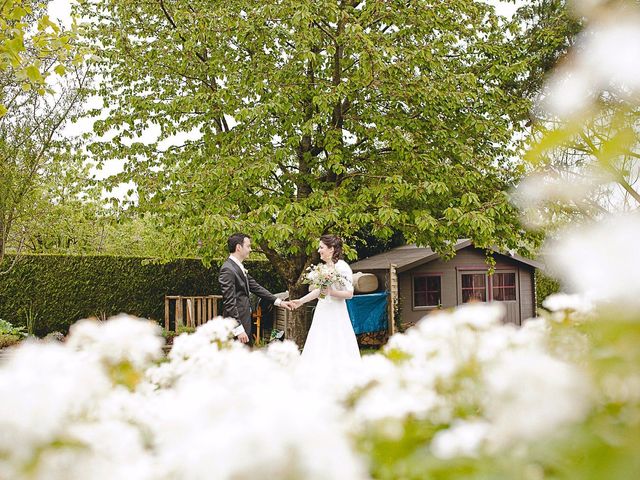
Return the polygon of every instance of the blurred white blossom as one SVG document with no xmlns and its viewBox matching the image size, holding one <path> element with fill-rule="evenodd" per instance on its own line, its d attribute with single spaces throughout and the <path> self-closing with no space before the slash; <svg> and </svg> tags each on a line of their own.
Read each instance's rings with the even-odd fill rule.
<svg viewBox="0 0 640 480">
<path fill-rule="evenodd" d="M 524 178 L 511 194 L 512 201 L 520 208 L 524 223 L 532 228 L 538 228 L 547 225 L 552 221 L 556 205 L 570 206 L 586 212 L 594 207 L 584 200 L 592 197 L 595 190 L 611 184 L 613 180 L 611 176 L 599 168 L 593 168 L 585 167 L 580 171 L 580 175 L 573 175 L 561 176 L 557 174 L 542 172 L 532 174 Z"/>
<path fill-rule="evenodd" d="M 438 432 L 433 439 L 431 447 L 433 454 L 440 458 L 447 459 L 462 456 L 468 456 L 473 457 L 477 457 L 482 445 L 486 440 L 490 427 L 489 422 L 481 421 L 455 421 L 451 428 Z"/>
<path fill-rule="evenodd" d="M 517 442 L 526 442 L 547 436 L 556 428 L 581 419 L 588 406 L 588 390 L 575 369 L 547 352 L 547 331 L 543 320 L 530 321 L 521 328 L 502 324 L 504 310 L 499 305 L 475 304 L 429 316 L 407 332 L 393 336 L 382 353 L 365 356 L 358 374 L 330 384 L 313 385 L 313 379 L 300 379 L 298 372 L 299 350 L 293 342 L 277 342 L 253 351 L 229 339 L 233 322 L 219 318 L 175 339 L 173 348 L 165 360 L 153 363 L 158 356 L 157 331 L 145 322 L 125 316 L 102 324 L 82 322 L 73 329 L 72 341 L 64 345 L 23 344 L 0 369 L 1 408 L 15 413 L 0 419 L 0 477 L 20 479 L 100 479 L 121 478 L 167 480 L 278 478 L 336 479 L 368 479 L 366 460 L 356 448 L 355 438 L 373 434 L 395 441 L 403 439 L 406 422 L 417 421 L 438 426 L 429 450 L 438 457 L 473 456 Z M 127 389 L 109 379 L 110 365 L 125 362 L 134 365 L 141 380 Z M 459 417 L 464 410 L 474 415 L 468 419 Z M 136 332 L 136 343 L 126 332 Z M 528 415 L 516 418 L 524 410 Z"/>
<path fill-rule="evenodd" d="M 282 367 L 292 367 L 298 360 L 300 356 L 299 349 L 296 343 L 290 340 L 283 341 L 275 341 L 269 344 L 267 348 L 267 356 Z"/>
<path fill-rule="evenodd" d="M 162 348 L 164 341 L 161 336 L 161 328 L 157 323 L 147 320 L 138 319 L 127 315 L 121 315 L 111 318 L 105 322 L 100 322 L 92 320 L 83 320 L 75 323 L 71 328 L 67 343 L 68 347 L 96 355 L 105 363 L 111 365 L 116 365 L 122 362 L 129 362 L 136 368 L 144 368 L 162 355 Z"/>
<path fill-rule="evenodd" d="M 68 425 L 82 418 L 91 407 L 110 391 L 111 384 L 102 368 L 91 358 L 74 352 L 59 344 L 24 342 L 0 368 L 0 417 L 0 478 L 15 478 L 16 473 L 30 463 L 36 455 L 41 455 L 50 448 L 56 451 L 55 444 L 65 438 Z"/>
<path fill-rule="evenodd" d="M 573 366 L 555 358 L 545 352 L 534 349 L 520 349 L 516 351 L 506 352 L 499 360 L 488 366 L 485 374 L 486 384 L 485 411 L 490 424 L 491 441 L 494 447 L 503 448 L 512 445 L 518 441 L 528 441 L 546 438 L 559 431 L 560 427 L 582 420 L 589 410 L 590 404 L 590 387 L 583 373 Z"/>
<path fill-rule="evenodd" d="M 557 293 L 549 296 L 542 302 L 542 306 L 551 312 L 569 312 L 588 313 L 592 311 L 594 307 L 593 302 L 582 295 L 576 294 Z"/>
<path fill-rule="evenodd" d="M 617 303 L 621 306 L 640 306 L 640 250 L 632 246 L 640 233 L 640 216 L 636 214 L 630 215 L 609 217 L 593 224 L 578 226 L 565 231 L 558 240 L 550 243 L 546 249 L 550 267 L 566 287 L 594 302 L 608 302 Z"/>
<path fill-rule="evenodd" d="M 578 48 L 574 48 L 562 67 L 556 69 L 551 77 L 549 90 L 543 101 L 545 109 L 562 118 L 566 118 L 579 113 L 588 107 L 602 91 L 610 92 L 622 98 L 632 99 L 640 94 L 640 15 L 636 8 L 623 6 L 595 16 L 578 38 Z"/>
</svg>

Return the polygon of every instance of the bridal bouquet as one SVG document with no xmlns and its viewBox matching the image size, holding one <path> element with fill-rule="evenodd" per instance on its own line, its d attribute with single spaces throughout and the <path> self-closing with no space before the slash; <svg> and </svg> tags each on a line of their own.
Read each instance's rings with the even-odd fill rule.
<svg viewBox="0 0 640 480">
<path fill-rule="evenodd" d="M 344 285 L 344 279 L 334 268 L 323 263 L 311 266 L 307 268 L 307 272 L 303 281 L 303 283 L 309 284 L 313 289 L 320 288 L 322 293 L 323 287 L 328 287 L 334 284 Z M 319 298 L 326 298 L 325 294 L 321 293 Z"/>
</svg>

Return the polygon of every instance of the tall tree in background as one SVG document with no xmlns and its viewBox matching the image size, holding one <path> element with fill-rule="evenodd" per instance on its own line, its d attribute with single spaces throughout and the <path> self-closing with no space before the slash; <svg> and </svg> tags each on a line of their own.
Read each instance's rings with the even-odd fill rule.
<svg viewBox="0 0 640 480">
<path fill-rule="evenodd" d="M 470 236 L 479 247 L 497 246 L 526 252 L 532 246 L 505 194 L 521 176 L 513 141 L 531 102 L 517 87 L 529 73 L 527 58 L 512 43 L 517 28 L 496 17 L 493 7 L 480 1 L 316 0 L 255 1 L 165 0 L 143 2 L 82 0 L 77 13 L 92 20 L 84 25 L 87 42 L 95 48 L 102 79 L 97 89 L 110 115 L 95 124 L 95 133 L 113 132 L 113 139 L 91 146 L 96 159 L 126 159 L 125 171 L 115 181 L 135 181 L 139 208 L 161 214 L 165 225 L 189 244 L 203 243 L 202 254 L 209 259 L 222 253 L 227 235 L 237 230 L 247 231 L 286 280 L 292 297 L 302 295 L 301 274 L 312 261 L 318 235 L 330 231 L 351 238 L 364 229 L 383 239 L 400 230 L 408 241 L 429 244 L 447 255 L 454 239 Z M 160 133 L 154 142 L 142 143 L 135 138 L 153 125 Z M 306 333 L 299 322 L 286 334 L 300 343 Z M 179 145 L 167 146 L 181 131 L 194 134 Z"/>
<path fill-rule="evenodd" d="M 78 159 L 77 155 L 65 155 L 69 150 L 69 143 L 61 139 L 60 132 L 82 102 L 82 91 L 87 81 L 87 70 L 77 66 L 81 61 L 81 50 L 73 45 L 74 30 L 65 31 L 49 20 L 46 14 L 47 2 L 7 1 L 1 3 L 0 36 L 0 273 L 4 273 L 12 267 L 4 262 L 7 249 L 19 254 L 33 229 L 43 228 L 46 216 L 47 203 L 43 194 L 47 177 L 54 180 L 55 165 L 64 161 L 67 169 L 82 168 L 82 163 L 73 165 L 69 159 Z"/>
<path fill-rule="evenodd" d="M 47 80 L 53 72 L 59 75 L 64 74 L 70 59 L 78 63 L 81 59 L 78 50 L 73 48 L 73 39 L 75 35 L 75 24 L 68 30 L 63 29 L 49 18 L 47 14 L 48 0 L 3 0 L 0 4 L 0 87 L 0 118 L 20 102 L 14 90 L 7 87 L 17 85 L 26 90 L 37 90 L 41 95 L 50 90 Z"/>
<path fill-rule="evenodd" d="M 576 37 L 583 29 L 582 21 L 573 15 L 566 0 L 531 0 L 524 3 L 516 12 L 510 23 L 514 38 L 511 43 L 517 53 L 514 55 L 518 62 L 524 62 L 527 66 L 521 77 L 514 77 L 510 84 L 516 94 L 534 100 L 543 90 L 544 84 L 548 76 L 575 43 Z M 530 118 L 541 111 L 526 110 L 522 112 Z"/>
</svg>

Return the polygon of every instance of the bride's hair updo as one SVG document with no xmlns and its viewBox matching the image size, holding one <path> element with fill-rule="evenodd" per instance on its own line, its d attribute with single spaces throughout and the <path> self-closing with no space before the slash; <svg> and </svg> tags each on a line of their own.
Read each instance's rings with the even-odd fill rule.
<svg viewBox="0 0 640 480">
<path fill-rule="evenodd" d="M 328 247 L 330 248 L 333 247 L 334 251 L 332 258 L 334 263 L 343 258 L 343 243 L 341 238 L 335 235 L 325 234 L 320 237 L 320 241 Z"/>
</svg>

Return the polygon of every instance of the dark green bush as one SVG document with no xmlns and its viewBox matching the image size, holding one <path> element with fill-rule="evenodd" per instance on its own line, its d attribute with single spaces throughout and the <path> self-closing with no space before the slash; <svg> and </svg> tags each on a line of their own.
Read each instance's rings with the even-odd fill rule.
<svg viewBox="0 0 640 480">
<path fill-rule="evenodd" d="M 538 269 L 537 268 L 535 273 L 536 289 L 536 302 L 538 308 L 542 308 L 542 303 L 549 295 L 560 292 L 560 285 L 559 281 L 550 276 L 545 274 Z"/>
<path fill-rule="evenodd" d="M 35 332 L 39 337 L 53 331 L 67 332 L 71 324 L 80 319 L 90 317 L 106 317 L 120 313 L 125 313 L 161 321 L 164 317 L 164 295 L 203 295 L 220 294 L 220 289 L 217 278 L 220 264 L 216 263 L 207 268 L 198 259 L 180 259 L 164 264 L 149 263 L 148 259 L 125 257 L 98 256 L 26 255 L 21 257 L 12 271 L 0 278 L 0 318 L 9 319 L 13 324 L 26 326 L 26 320 L 29 315 L 37 315 Z M 268 262 L 250 261 L 246 263 L 253 277 L 266 288 L 273 292 L 279 292 L 287 287 Z"/>
</svg>

